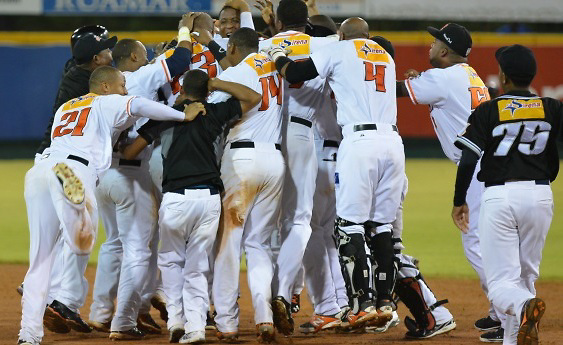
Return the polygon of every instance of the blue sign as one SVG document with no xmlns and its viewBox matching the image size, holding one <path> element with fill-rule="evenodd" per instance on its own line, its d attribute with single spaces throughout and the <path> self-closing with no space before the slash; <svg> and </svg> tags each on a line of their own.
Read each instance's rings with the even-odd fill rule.
<svg viewBox="0 0 563 345">
<path fill-rule="evenodd" d="M 102 15 L 143 15 L 147 14 L 166 15 L 175 15 L 185 13 L 189 11 L 205 11 L 207 12 L 211 10 L 211 0 L 43 0 L 43 11 L 45 14 Z"/>
</svg>

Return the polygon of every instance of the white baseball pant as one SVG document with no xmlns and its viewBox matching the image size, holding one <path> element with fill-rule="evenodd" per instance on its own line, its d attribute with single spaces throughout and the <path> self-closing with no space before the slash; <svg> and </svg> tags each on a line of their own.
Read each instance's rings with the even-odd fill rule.
<svg viewBox="0 0 563 345">
<path fill-rule="evenodd" d="M 95 172 L 83 164 L 66 158 L 66 154 L 51 153 L 49 157 L 37 162 L 26 174 L 24 189 L 30 232 L 30 266 L 24 280 L 24 294 L 22 298 L 22 314 L 21 329 L 19 335 L 20 339 L 37 342 L 41 342 L 43 335 L 43 317 L 50 287 L 51 272 L 55 258 L 55 250 L 57 237 L 63 237 L 73 252 L 82 255 L 90 253 L 96 239 L 97 229 L 97 206 L 94 194 L 96 179 Z M 78 205 L 69 202 L 64 195 L 61 184 L 52 169 L 59 162 L 66 163 L 83 183 L 85 190 L 85 201 Z"/>
<path fill-rule="evenodd" d="M 217 315 L 215 319 L 219 332 L 234 332 L 238 330 L 239 307 L 237 303 L 239 284 L 241 246 L 246 253 L 248 282 L 255 312 L 254 319 L 256 323 L 274 322 L 271 307 L 272 294 L 273 262 L 270 248 L 271 234 L 277 226 L 280 214 L 280 201 L 285 169 L 283 154 L 271 143 L 254 143 L 255 148 L 231 148 L 228 144 L 222 157 L 221 176 L 225 189 L 223 197 L 222 223 L 218 235 L 219 244 L 214 267 L 213 298 Z"/>
<path fill-rule="evenodd" d="M 506 325 L 503 344 L 508 345 L 516 345 L 522 307 L 527 300 L 535 297 L 535 282 L 539 276 L 539 268 L 546 239 L 553 216 L 553 195 L 549 185 L 536 185 L 534 181 L 520 181 L 516 182 L 508 182 L 503 185 L 486 188 L 482 197 L 479 221 L 479 230 L 484 269 L 489 287 L 488 298 L 500 310 L 506 313 Z"/>
<path fill-rule="evenodd" d="M 159 212 L 159 225 L 161 233 L 161 244 L 158 257 L 158 265 L 161 271 L 164 290 L 167 297 L 168 327 L 179 326 L 184 327 L 186 333 L 205 330 L 207 314 L 209 307 L 208 276 L 210 272 L 209 256 L 213 248 L 218 228 L 221 209 L 221 200 L 219 194 L 210 194 L 210 189 L 186 190 L 184 195 L 171 192 L 165 193 Z"/>
</svg>

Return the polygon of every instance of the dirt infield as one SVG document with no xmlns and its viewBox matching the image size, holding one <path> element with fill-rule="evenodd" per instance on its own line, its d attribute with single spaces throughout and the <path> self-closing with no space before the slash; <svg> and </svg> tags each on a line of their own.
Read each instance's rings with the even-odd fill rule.
<svg viewBox="0 0 563 345">
<path fill-rule="evenodd" d="M 457 329 L 447 335 L 438 336 L 430 340 L 420 341 L 410 341 L 404 339 L 405 328 L 402 322 L 399 326 L 383 334 L 338 334 L 326 332 L 315 336 L 307 336 L 296 334 L 291 338 L 277 337 L 277 344 L 307 345 L 328 344 L 413 344 L 479 344 L 479 332 L 473 328 L 473 322 L 478 318 L 486 315 L 487 303 L 476 280 L 433 278 L 429 282 L 438 298 L 448 298 L 450 303 L 446 305 L 453 313 L 457 323 Z M 2 310 L 0 317 L 0 344 L 16 344 L 21 314 L 20 299 L 14 288 L 23 280 L 27 267 L 23 265 L 1 265 L 0 276 L 0 303 Z M 563 282 L 540 282 L 537 287 L 539 295 L 546 299 L 547 309 L 541 325 L 540 340 L 542 345 L 563 344 Z M 42 344 L 78 344 L 82 345 L 112 343 L 104 333 L 96 333 L 84 334 L 73 332 L 61 335 L 47 331 Z M 252 309 L 244 273 L 241 279 L 242 286 L 240 331 L 242 343 L 251 344 L 256 342 L 251 314 Z M 296 324 L 304 323 L 311 314 L 311 307 L 304 297 L 302 309 L 296 319 Z M 167 333 L 159 336 L 151 336 L 138 344 L 161 344 L 168 343 Z M 86 272 L 91 288 L 96 270 L 90 266 Z M 91 290 L 81 314 L 87 319 L 91 297 Z M 213 332 L 207 332 L 207 343 L 219 343 Z M 407 315 L 403 305 L 398 309 L 402 320 Z M 155 319 L 164 327 L 164 323 L 154 314 Z"/>
</svg>

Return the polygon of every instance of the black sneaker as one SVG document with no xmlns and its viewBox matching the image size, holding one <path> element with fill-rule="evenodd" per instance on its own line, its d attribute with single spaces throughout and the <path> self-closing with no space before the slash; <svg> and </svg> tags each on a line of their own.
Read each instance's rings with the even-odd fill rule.
<svg viewBox="0 0 563 345">
<path fill-rule="evenodd" d="M 281 296 L 277 296 L 273 299 L 272 303 L 273 319 L 275 327 L 277 328 L 279 332 L 285 335 L 289 335 L 293 333 L 294 329 L 294 322 L 291 316 L 290 308 L 290 304 Z"/>
<path fill-rule="evenodd" d="M 299 312 L 300 310 L 300 294 L 293 294 L 291 302 L 291 307 L 290 307 L 292 315 L 293 314 L 295 314 Z"/>
<path fill-rule="evenodd" d="M 64 318 L 56 311 L 49 305 L 47 305 L 45 311 L 43 318 L 43 324 L 45 328 L 52 332 L 64 334 L 65 333 L 70 333 L 71 329 Z"/>
<path fill-rule="evenodd" d="M 441 324 L 437 324 L 434 328 L 429 330 L 427 329 L 423 329 L 409 330 L 405 335 L 406 338 L 413 339 L 427 339 L 435 336 L 441 334 L 445 334 L 455 329 L 456 325 L 455 321 L 452 319 L 448 321 Z M 407 324 L 408 316 L 405 320 L 405 324 Z"/>
<path fill-rule="evenodd" d="M 539 330 L 539 323 L 546 309 L 546 304 L 541 298 L 532 298 L 524 304 L 521 315 L 521 320 L 517 338 L 517 345 L 537 345 L 539 342 L 538 336 Z"/>
<path fill-rule="evenodd" d="M 67 306 L 60 302 L 55 300 L 49 305 L 53 310 L 64 319 L 68 326 L 76 331 L 84 333 L 88 333 L 92 332 L 92 328 L 85 322 L 81 318 L 79 314 L 70 310 Z"/>
<path fill-rule="evenodd" d="M 214 318 L 216 314 L 216 312 L 211 313 L 211 311 L 208 311 L 207 314 L 205 330 L 216 330 L 216 324 Z"/>
<path fill-rule="evenodd" d="M 133 328 L 126 331 L 111 331 L 110 336 L 109 334 L 109 339 L 114 340 L 139 340 L 144 338 L 145 337 L 145 333 L 141 331 L 136 327 Z"/>
<path fill-rule="evenodd" d="M 501 323 L 502 322 L 493 320 L 490 316 L 487 316 L 487 317 L 479 319 L 474 323 L 474 327 L 480 331 L 492 331 L 497 329 L 501 327 Z"/>
<path fill-rule="evenodd" d="M 502 343 L 503 341 L 504 329 L 500 327 L 496 329 L 496 330 L 484 333 L 480 336 L 480 340 L 481 342 L 492 343 Z"/>
</svg>

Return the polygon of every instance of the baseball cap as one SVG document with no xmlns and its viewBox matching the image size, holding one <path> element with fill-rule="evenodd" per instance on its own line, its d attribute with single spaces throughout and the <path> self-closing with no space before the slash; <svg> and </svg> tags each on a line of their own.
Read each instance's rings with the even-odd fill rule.
<svg viewBox="0 0 563 345">
<path fill-rule="evenodd" d="M 109 33 L 107 29 L 103 26 L 101 25 L 86 25 L 88 26 L 83 26 L 75 30 L 71 36 L 71 47 L 75 47 L 74 46 L 79 39 L 83 36 L 88 33 L 92 33 L 101 37 L 105 39 L 109 38 Z"/>
<path fill-rule="evenodd" d="M 504 46 L 498 49 L 495 53 L 495 57 L 505 75 L 512 81 L 519 84 L 529 85 L 535 76 L 537 69 L 536 59 L 532 51 L 528 48 L 518 44 L 508 46 Z"/>
<path fill-rule="evenodd" d="M 369 39 L 379 44 L 394 60 L 395 58 L 395 51 L 393 46 L 391 42 L 385 38 L 381 36 L 374 36 Z"/>
<path fill-rule="evenodd" d="M 116 36 L 106 39 L 100 36 L 96 35 L 92 33 L 86 33 L 77 41 L 72 50 L 73 56 L 78 64 L 88 63 L 95 55 L 106 49 L 112 49 L 115 45 L 117 41 L 117 37 Z"/>
<path fill-rule="evenodd" d="M 469 55 L 472 45 L 472 40 L 469 31 L 464 27 L 458 24 L 454 23 L 448 23 L 439 30 L 433 27 L 427 27 L 427 31 L 434 37 L 439 40 L 443 42 L 456 53 L 463 57 L 467 57 Z"/>
</svg>

